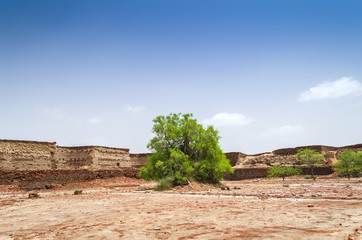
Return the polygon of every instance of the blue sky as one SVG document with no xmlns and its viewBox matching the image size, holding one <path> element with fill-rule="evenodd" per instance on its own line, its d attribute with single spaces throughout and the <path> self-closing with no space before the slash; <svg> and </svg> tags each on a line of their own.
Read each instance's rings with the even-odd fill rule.
<svg viewBox="0 0 362 240">
<path fill-rule="evenodd" d="M 247 153 L 265 152 L 284 147 L 319 144 L 340 146 L 362 142 L 362 1 L 301 1 L 260 0 L 246 1 L 135 1 L 55 1 L 36 0 L 30 1 L 0 0 L 0 102 L 1 106 L 0 129 L 0 139 L 18 139 L 48 141 L 55 141 L 60 145 L 100 145 L 131 148 L 131 152 L 147 152 L 146 144 L 152 136 L 152 118 L 173 112 L 192 113 L 198 120 L 206 125 L 214 125 L 222 136 L 221 145 L 224 151 L 239 151 Z"/>
</svg>

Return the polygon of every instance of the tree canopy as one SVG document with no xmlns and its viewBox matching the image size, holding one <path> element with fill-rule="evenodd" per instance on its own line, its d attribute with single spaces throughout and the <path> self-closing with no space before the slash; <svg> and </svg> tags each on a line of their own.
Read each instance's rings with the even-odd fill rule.
<svg viewBox="0 0 362 240">
<path fill-rule="evenodd" d="M 165 178 L 172 178 L 174 184 L 181 184 L 186 182 L 190 179 L 205 182 L 211 182 L 215 183 L 220 181 L 223 177 L 224 173 L 233 172 L 229 162 L 219 145 L 219 136 L 217 131 L 211 126 L 205 128 L 194 119 L 192 114 L 173 114 L 165 116 L 157 116 L 154 120 L 153 132 L 156 136 L 150 140 L 147 146 L 152 152 L 148 162 L 141 169 L 140 176 L 147 180 L 159 180 Z"/>
<path fill-rule="evenodd" d="M 343 175 L 347 176 L 349 180 L 351 176 L 359 176 L 359 175 L 362 170 L 362 152 L 355 152 L 351 150 L 347 150 L 342 152 L 338 155 L 338 163 L 335 164 L 334 167 L 338 171 Z"/>
<path fill-rule="evenodd" d="M 314 172 L 314 168 L 323 164 L 325 159 L 324 155 L 318 152 L 314 149 L 304 148 L 306 149 L 299 149 L 296 155 L 296 156 L 300 161 L 308 166 L 311 170 L 311 174 L 313 179 L 315 180 Z"/>
<path fill-rule="evenodd" d="M 267 177 L 269 178 L 278 177 L 282 177 L 282 178 L 284 182 L 285 177 L 290 176 L 296 175 L 300 175 L 301 173 L 301 169 L 292 167 L 290 166 L 272 166 L 274 167 L 269 167 L 267 170 Z"/>
</svg>

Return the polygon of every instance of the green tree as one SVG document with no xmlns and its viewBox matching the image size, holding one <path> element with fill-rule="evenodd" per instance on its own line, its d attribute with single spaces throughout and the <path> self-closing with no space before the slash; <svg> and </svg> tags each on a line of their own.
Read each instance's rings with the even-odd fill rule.
<svg viewBox="0 0 362 240">
<path fill-rule="evenodd" d="M 153 132 L 156 136 L 150 140 L 147 146 L 152 152 L 148 162 L 141 169 L 140 176 L 146 180 L 158 180 L 166 178 L 171 178 L 176 185 L 186 183 L 190 179 L 194 179 L 198 181 L 217 183 L 223 178 L 224 173 L 234 172 L 228 160 L 218 144 L 220 138 L 217 131 L 211 126 L 205 128 L 194 119 L 192 114 L 171 114 L 167 116 L 157 116 L 154 120 Z"/>
<path fill-rule="evenodd" d="M 300 175 L 301 173 L 301 169 L 292 167 L 290 166 L 280 167 L 282 166 L 272 166 L 274 167 L 269 167 L 267 170 L 267 177 L 269 178 L 278 177 L 282 177 L 283 181 L 284 181 L 285 177 L 290 176 L 296 175 Z"/>
<path fill-rule="evenodd" d="M 338 155 L 338 163 L 334 164 L 334 168 L 343 175 L 347 176 L 349 180 L 352 175 L 357 176 L 359 176 L 359 174 L 362 170 L 362 152 L 355 152 L 351 150 L 347 150 L 342 152 Z"/>
<path fill-rule="evenodd" d="M 307 148 L 303 149 L 299 149 L 296 155 L 295 155 L 300 161 L 308 166 L 311 170 L 311 175 L 314 181 L 316 179 L 314 175 L 314 171 L 315 167 L 322 166 L 320 165 L 324 164 L 325 157 L 320 153 L 313 149 L 310 149 Z"/>
</svg>

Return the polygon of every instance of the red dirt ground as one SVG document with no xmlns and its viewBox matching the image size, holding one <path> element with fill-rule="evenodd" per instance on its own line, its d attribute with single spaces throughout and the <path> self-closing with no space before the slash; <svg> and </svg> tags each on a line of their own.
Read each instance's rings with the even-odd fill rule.
<svg viewBox="0 0 362 240">
<path fill-rule="evenodd" d="M 306 180 L 300 177 L 288 179 L 284 182 L 278 179 L 260 179 L 224 182 L 219 186 L 207 185 L 194 182 L 190 185 L 163 192 L 156 192 L 151 189 L 156 183 L 148 183 L 140 179 L 121 177 L 106 179 L 98 179 L 87 182 L 71 183 L 65 186 L 54 184 L 52 190 L 38 190 L 39 198 L 28 198 L 29 192 L 23 191 L 14 186 L 8 185 L 0 185 L 0 239 L 304 239 L 345 239 L 362 225 L 362 179 L 328 179 Z M 74 190 L 82 190 L 82 194 L 74 195 Z"/>
</svg>

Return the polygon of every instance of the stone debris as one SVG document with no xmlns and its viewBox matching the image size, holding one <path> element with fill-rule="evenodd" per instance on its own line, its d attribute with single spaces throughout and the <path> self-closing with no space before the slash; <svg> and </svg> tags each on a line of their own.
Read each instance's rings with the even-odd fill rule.
<svg viewBox="0 0 362 240">
<path fill-rule="evenodd" d="M 28 198 L 32 199 L 35 198 L 39 198 L 40 197 L 38 193 L 29 193 L 28 196 Z"/>
<path fill-rule="evenodd" d="M 74 195 L 81 195 L 82 194 L 82 190 L 75 190 L 74 193 Z"/>
</svg>

